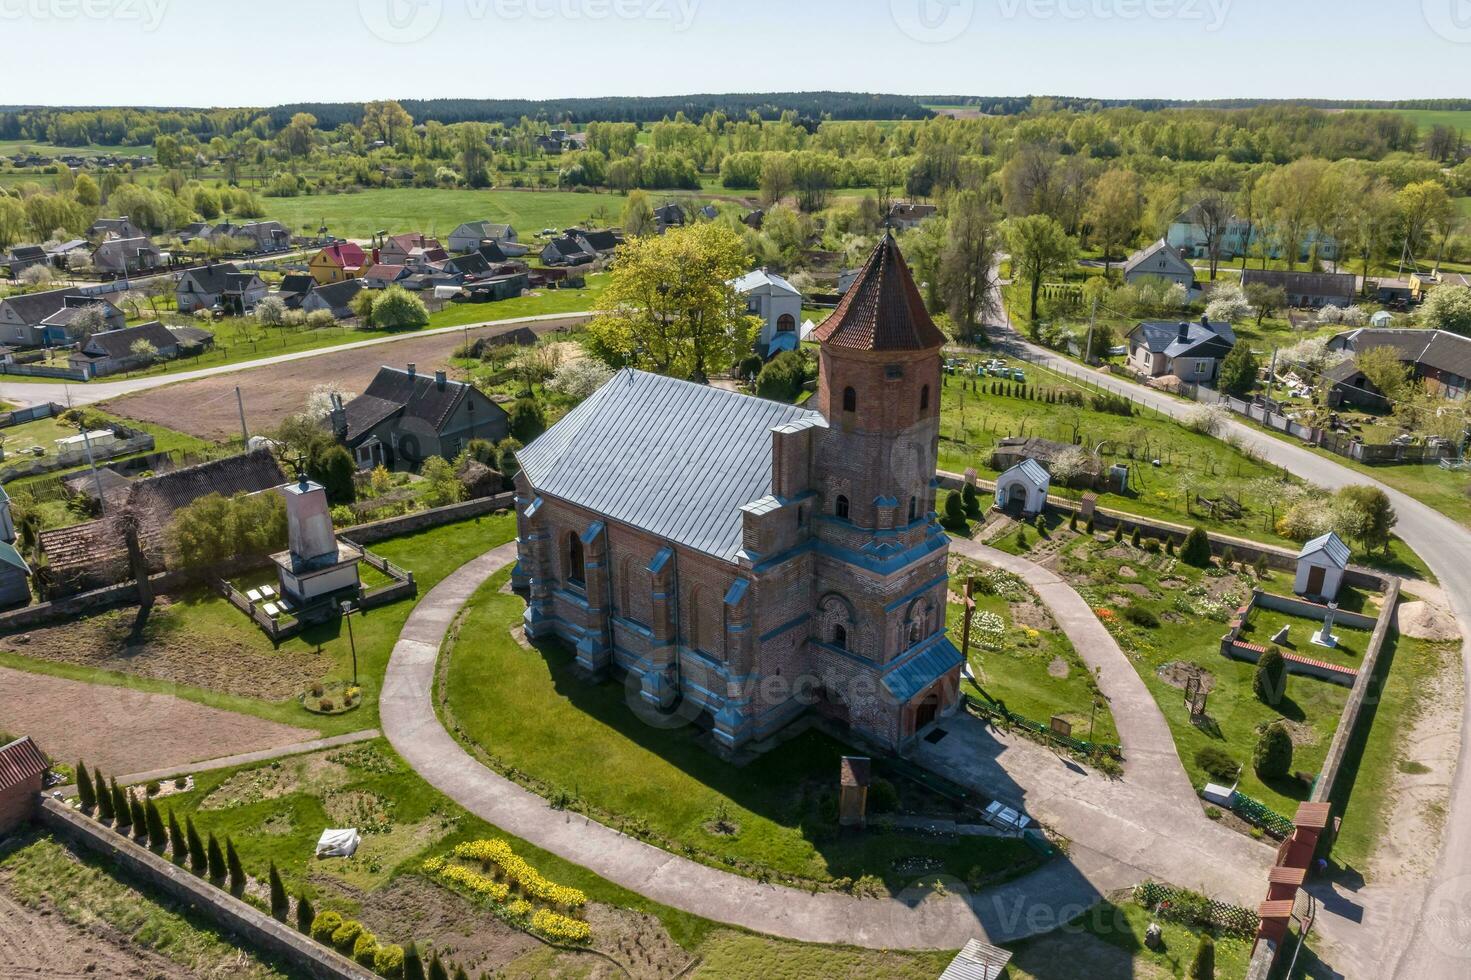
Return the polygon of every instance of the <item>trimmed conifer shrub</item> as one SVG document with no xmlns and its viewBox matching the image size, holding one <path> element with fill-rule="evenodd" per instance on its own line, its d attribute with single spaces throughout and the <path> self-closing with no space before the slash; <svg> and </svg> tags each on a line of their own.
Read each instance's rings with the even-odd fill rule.
<svg viewBox="0 0 1471 980">
<path fill-rule="evenodd" d="M 205 846 L 192 821 L 192 816 L 186 815 L 185 830 L 186 839 L 189 855 L 189 863 L 191 872 L 202 877 L 208 870 L 207 853 Z"/>
<path fill-rule="evenodd" d="M 1187 564 L 1197 567 L 1208 567 L 1211 562 L 1211 549 L 1208 536 L 1202 527 L 1196 526 L 1188 534 L 1180 551 L 1180 559 Z"/>
<path fill-rule="evenodd" d="M 114 827 L 120 830 L 131 827 L 132 817 L 129 799 L 117 785 L 114 777 L 110 782 L 110 791 L 112 799 L 112 806 L 114 813 Z"/>
<path fill-rule="evenodd" d="M 437 951 L 433 951 L 428 965 L 427 976 L 428 980 L 449 980 L 448 972 L 438 955 Z"/>
<path fill-rule="evenodd" d="M 1281 703 L 1286 694 L 1288 679 L 1287 664 L 1280 650 L 1274 645 L 1269 647 L 1258 659 L 1253 678 L 1254 694 L 1264 703 L 1275 707 Z"/>
<path fill-rule="evenodd" d="M 315 911 L 308 897 L 304 893 L 298 896 L 296 910 L 296 926 L 299 932 L 306 934 L 311 934 Z"/>
<path fill-rule="evenodd" d="M 96 797 L 91 777 L 83 762 L 79 761 L 76 768 L 76 782 L 79 800 L 84 811 L 92 811 L 96 805 Z"/>
<path fill-rule="evenodd" d="M 148 832 L 147 818 L 143 805 L 137 796 L 129 789 L 126 793 L 131 820 L 132 830 L 134 837 L 140 840 L 146 836 Z"/>
<path fill-rule="evenodd" d="M 111 792 L 100 771 L 95 776 L 94 788 L 96 795 L 97 816 L 99 820 L 110 821 L 114 819 L 115 813 Z"/>
<path fill-rule="evenodd" d="M 167 818 L 169 839 L 171 844 L 172 858 L 175 864 L 183 866 L 188 858 L 188 845 L 182 828 L 171 808 Z"/>
<path fill-rule="evenodd" d="M 289 898 L 274 862 L 269 863 L 268 877 L 271 915 L 280 922 L 285 922 L 289 913 Z"/>
<path fill-rule="evenodd" d="M 206 848 L 208 877 L 211 881 L 218 882 L 224 881 L 228 875 L 228 870 L 226 865 L 224 853 L 219 842 L 211 831 L 208 836 Z"/>
<path fill-rule="evenodd" d="M 227 836 L 225 841 L 226 865 L 228 875 L 229 891 L 236 896 L 242 895 L 248 882 L 237 852 L 232 840 Z"/>
<path fill-rule="evenodd" d="M 150 798 L 144 802 L 143 807 L 150 846 L 156 850 L 161 851 L 168 845 L 169 839 L 161 814 L 155 802 Z"/>
<path fill-rule="evenodd" d="M 404 949 L 402 976 L 403 980 L 426 980 L 424 965 L 420 954 L 415 943 L 411 940 Z"/>
<path fill-rule="evenodd" d="M 1212 936 L 1208 933 L 1204 933 L 1201 937 L 1195 951 L 1188 973 L 1189 980 L 1214 980 L 1215 970 L 1214 942 Z"/>
<path fill-rule="evenodd" d="M 1131 546 L 1137 549 L 1141 547 L 1141 530 L 1136 526 L 1133 530 L 1130 540 Z"/>
<path fill-rule="evenodd" d="M 1283 723 L 1277 722 L 1267 727 L 1260 737 L 1254 751 L 1253 766 L 1258 776 L 1264 780 L 1285 778 L 1290 772 L 1293 758 L 1293 746 L 1290 735 Z"/>
</svg>

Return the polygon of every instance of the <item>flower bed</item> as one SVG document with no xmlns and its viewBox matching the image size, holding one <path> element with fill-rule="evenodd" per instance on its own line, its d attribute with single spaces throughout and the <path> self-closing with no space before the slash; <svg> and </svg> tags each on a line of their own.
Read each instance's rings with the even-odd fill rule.
<svg viewBox="0 0 1471 980">
<path fill-rule="evenodd" d="M 565 910 L 585 907 L 588 898 L 581 890 L 557 884 L 545 878 L 516 854 L 504 840 L 482 839 L 455 845 L 450 859 L 436 857 L 426 860 L 421 867 L 430 877 L 465 894 L 488 902 L 493 912 L 507 921 L 553 942 L 580 944 L 590 941 L 591 931 L 588 923 L 550 908 L 533 906 L 533 900 Z M 460 863 L 455 860 L 479 862 L 483 870 L 492 870 L 501 880 Z M 513 888 L 523 897 L 511 897 Z"/>
<path fill-rule="evenodd" d="M 304 710 L 315 714 L 332 716 L 343 714 L 358 708 L 362 702 L 361 688 L 347 681 L 327 681 L 315 683 L 297 697 Z"/>
</svg>

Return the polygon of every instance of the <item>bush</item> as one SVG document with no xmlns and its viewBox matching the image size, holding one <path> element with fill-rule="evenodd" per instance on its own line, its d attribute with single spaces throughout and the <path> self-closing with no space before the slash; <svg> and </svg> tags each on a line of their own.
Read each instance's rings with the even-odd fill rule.
<svg viewBox="0 0 1471 980">
<path fill-rule="evenodd" d="M 1167 555 L 1172 556 L 1176 555 L 1176 547 L 1172 537 L 1166 537 L 1165 551 Z"/>
<path fill-rule="evenodd" d="M 114 815 L 114 826 L 121 831 L 131 827 L 132 821 L 131 799 L 130 795 L 125 795 L 122 789 L 118 787 L 114 777 L 110 784 L 110 790 Z"/>
<path fill-rule="evenodd" d="M 358 921 L 349 919 L 343 921 L 331 935 L 331 945 L 340 952 L 350 955 L 358 938 L 364 931 L 362 924 Z"/>
<path fill-rule="evenodd" d="M 76 768 L 76 782 L 80 804 L 84 810 L 90 812 L 96 805 L 96 797 L 91 778 L 84 764 L 79 761 Z"/>
<path fill-rule="evenodd" d="M 352 947 L 352 958 L 361 965 L 368 967 L 373 967 L 378 947 L 375 935 L 365 929 L 357 935 Z"/>
<path fill-rule="evenodd" d="M 1209 566 L 1211 562 L 1211 549 L 1208 536 L 1202 527 L 1196 526 L 1189 532 L 1181 549 L 1179 556 L 1182 561 L 1190 565 L 1203 568 Z"/>
<path fill-rule="evenodd" d="M 545 414 L 539 402 L 532 398 L 520 398 L 515 401 L 509 415 L 509 426 L 511 434 L 523 444 L 539 436 L 546 428 Z"/>
<path fill-rule="evenodd" d="M 979 496 L 974 484 L 964 483 L 961 492 L 966 514 L 969 518 L 980 518 L 980 511 Z"/>
<path fill-rule="evenodd" d="M 388 944 L 377 947 L 373 958 L 372 967 L 378 974 L 391 980 L 399 980 L 403 975 L 403 970 L 405 954 L 403 948 L 397 945 Z"/>
<path fill-rule="evenodd" d="M 339 445 L 330 445 L 319 450 L 308 462 L 307 469 L 310 478 L 322 485 L 331 504 L 348 504 L 354 501 L 356 492 L 354 480 L 357 468 L 352 456 L 345 448 Z"/>
<path fill-rule="evenodd" d="M 150 845 L 157 850 L 161 850 L 168 844 L 168 834 L 161 814 L 155 802 L 151 799 L 147 799 L 143 806 L 144 813 Z"/>
<path fill-rule="evenodd" d="M 100 770 L 96 771 L 94 788 L 96 796 L 97 814 L 99 820 L 110 821 L 114 819 L 115 815 L 112 793 Z"/>
<path fill-rule="evenodd" d="M 134 837 L 141 840 L 148 834 L 148 825 L 146 812 L 138 797 L 134 795 L 130 789 L 126 793 L 131 822 L 131 826 Z"/>
<path fill-rule="evenodd" d="M 190 872 L 200 876 L 204 875 L 208 868 L 207 853 L 206 848 L 192 821 L 192 816 L 186 815 L 185 832 L 189 855 Z"/>
<path fill-rule="evenodd" d="M 1197 749 L 1194 754 L 1194 760 L 1201 769 L 1214 778 L 1224 781 L 1229 781 L 1235 778 L 1240 768 L 1237 762 L 1221 747 L 1214 745 L 1206 745 Z"/>
<path fill-rule="evenodd" d="M 869 789 L 868 798 L 869 809 L 876 813 L 888 813 L 896 811 L 899 807 L 899 795 L 893 783 L 886 779 L 879 778 L 874 780 Z"/>
<path fill-rule="evenodd" d="M 1113 540 L 1116 542 L 1121 542 L 1123 538 L 1123 523 L 1119 523 L 1114 526 Z"/>
<path fill-rule="evenodd" d="M 176 817 L 170 808 L 167 819 L 168 831 L 172 852 L 172 859 L 175 864 L 182 867 L 188 859 L 189 852 L 188 845 L 184 832 Z"/>
<path fill-rule="evenodd" d="M 1287 664 L 1280 650 L 1275 646 L 1270 646 L 1258 659 L 1253 678 L 1253 690 L 1260 701 L 1274 707 L 1280 704 L 1286 694 L 1287 678 Z"/>
<path fill-rule="evenodd" d="M 1125 619 L 1138 626 L 1151 629 L 1156 628 L 1160 625 L 1160 621 L 1156 613 L 1147 607 L 1139 605 L 1129 605 L 1123 609 L 1123 615 Z"/>
<path fill-rule="evenodd" d="M 429 324 L 429 315 L 423 302 L 415 295 L 410 293 L 399 286 L 390 286 L 373 300 L 371 319 L 372 325 L 389 330 L 417 329 Z"/>
<path fill-rule="evenodd" d="M 342 916 L 337 911 L 327 910 L 315 916 L 310 926 L 310 934 L 313 939 L 324 944 L 330 945 L 334 934 L 343 924 Z"/>
<path fill-rule="evenodd" d="M 778 354 L 764 365 L 757 374 L 756 393 L 758 397 L 785 402 L 792 402 L 800 395 L 805 379 L 805 366 L 800 355 L 792 351 L 787 351 Z"/>
<path fill-rule="evenodd" d="M 1133 530 L 1130 540 L 1131 545 L 1136 549 L 1141 547 L 1141 542 L 1142 538 L 1140 529 L 1136 526 Z"/>
<path fill-rule="evenodd" d="M 215 835 L 211 832 L 208 836 L 206 848 L 208 876 L 211 880 L 217 882 L 222 881 L 228 876 L 224 853 Z"/>
<path fill-rule="evenodd" d="M 231 839 L 227 837 L 225 842 L 226 864 L 228 875 L 229 892 L 237 896 L 243 894 L 247 883 L 246 877 L 236 849 Z"/>
<path fill-rule="evenodd" d="M 272 917 L 281 922 L 285 922 L 289 913 L 289 899 L 275 863 L 271 861 L 269 865 L 268 877 L 270 904 L 270 910 Z"/>
<path fill-rule="evenodd" d="M 946 496 L 944 506 L 943 526 L 952 531 L 964 534 L 968 529 L 964 500 L 962 494 L 956 491 L 950 491 Z"/>
<path fill-rule="evenodd" d="M 146 795 L 150 797 L 156 796 L 161 790 L 161 783 L 157 780 L 151 780 L 146 784 L 145 789 Z"/>
<path fill-rule="evenodd" d="M 1287 729 L 1282 723 L 1278 722 L 1267 727 L 1260 737 L 1254 751 L 1253 764 L 1257 775 L 1264 780 L 1285 778 L 1290 772 L 1293 758 L 1293 743 Z"/>
<path fill-rule="evenodd" d="M 297 899 L 296 916 L 296 926 L 299 932 L 310 935 L 315 917 L 315 912 L 312 904 L 305 894 L 300 894 Z"/>
<path fill-rule="evenodd" d="M 1085 526 L 1085 530 L 1087 534 L 1092 535 L 1095 533 L 1096 525 L 1094 517 L 1090 515 Z"/>
<path fill-rule="evenodd" d="M 1214 980 L 1215 970 L 1214 942 L 1212 937 L 1208 932 L 1201 936 L 1193 957 L 1188 974 L 1189 980 Z"/>
</svg>

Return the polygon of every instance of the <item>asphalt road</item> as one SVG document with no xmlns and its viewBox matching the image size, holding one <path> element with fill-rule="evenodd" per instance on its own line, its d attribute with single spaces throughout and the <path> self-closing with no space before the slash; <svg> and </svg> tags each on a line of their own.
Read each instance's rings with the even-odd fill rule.
<svg viewBox="0 0 1471 980">
<path fill-rule="evenodd" d="M 1471 700 L 1467 698 L 1463 715 L 1461 750 L 1452 784 L 1440 857 L 1424 890 L 1377 890 L 1372 884 L 1353 891 L 1323 888 L 1317 931 L 1326 936 L 1358 969 L 1344 975 L 1354 977 L 1402 977 L 1411 980 L 1462 980 L 1471 975 L 1471 736 Z M 1418 553 L 1436 576 L 1461 627 L 1466 687 L 1471 690 L 1471 530 L 1415 499 L 1292 442 L 1271 436 L 1231 419 L 1227 433 L 1258 454 L 1303 479 L 1330 488 L 1353 484 L 1373 484 L 1388 494 L 1398 515 L 1397 534 Z M 1028 342 L 1008 325 L 989 329 L 1000 350 L 1075 374 L 1088 369 Z M 1111 375 L 1092 372 L 1102 383 L 1172 417 L 1182 417 L 1191 404 Z"/>
</svg>

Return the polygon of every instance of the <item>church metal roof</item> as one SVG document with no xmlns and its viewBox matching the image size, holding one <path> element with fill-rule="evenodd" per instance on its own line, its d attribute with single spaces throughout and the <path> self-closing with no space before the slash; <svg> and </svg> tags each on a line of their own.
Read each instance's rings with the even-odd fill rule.
<svg viewBox="0 0 1471 980">
<path fill-rule="evenodd" d="M 801 420 L 826 425 L 820 414 L 794 406 L 626 368 L 516 455 L 522 470 L 536 492 L 552 496 L 690 548 L 734 562 L 742 546 L 742 507 L 772 493 L 772 428 Z"/>
<path fill-rule="evenodd" d="M 948 638 L 943 635 L 939 641 L 891 668 L 881 676 L 881 682 L 886 690 L 900 703 L 908 702 L 928 686 L 951 670 L 963 664 L 965 659 Z"/>
<path fill-rule="evenodd" d="M 1339 568 L 1346 568 L 1350 558 L 1350 551 L 1347 545 L 1335 533 L 1331 531 L 1305 543 L 1298 556 L 1299 560 L 1309 557 L 1321 551 Z"/>
</svg>

